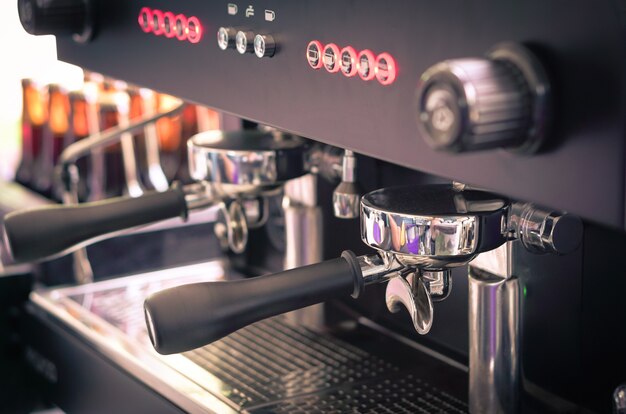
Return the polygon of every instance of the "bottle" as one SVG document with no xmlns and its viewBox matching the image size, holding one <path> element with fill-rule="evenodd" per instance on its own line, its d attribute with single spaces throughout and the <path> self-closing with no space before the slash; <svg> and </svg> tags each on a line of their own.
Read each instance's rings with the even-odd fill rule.
<svg viewBox="0 0 626 414">
<path fill-rule="evenodd" d="M 71 91 L 69 95 L 70 106 L 71 128 L 72 143 L 79 141 L 88 137 L 90 133 L 89 116 L 88 111 L 89 105 L 84 90 Z M 89 165 L 90 161 L 89 157 L 80 157 L 76 162 L 79 174 L 78 189 L 78 199 L 81 203 L 88 199 L 88 177 L 90 169 Z"/>
<path fill-rule="evenodd" d="M 32 188 L 34 175 L 35 161 L 39 156 L 42 141 L 44 125 L 47 120 L 47 110 L 43 92 L 37 84 L 31 79 L 22 79 L 22 88 L 23 104 L 21 125 L 22 137 L 22 156 L 21 161 L 16 172 L 15 181 L 27 187 Z"/>
<path fill-rule="evenodd" d="M 35 190 L 39 192 L 46 197 L 60 199 L 60 193 L 56 187 L 54 172 L 54 168 L 62 151 L 68 143 L 69 139 L 69 99 L 65 90 L 59 84 L 51 84 L 47 86 L 48 112 L 48 118 L 43 130 L 43 136 L 41 148 L 34 164 L 34 175 L 33 180 Z"/>
</svg>

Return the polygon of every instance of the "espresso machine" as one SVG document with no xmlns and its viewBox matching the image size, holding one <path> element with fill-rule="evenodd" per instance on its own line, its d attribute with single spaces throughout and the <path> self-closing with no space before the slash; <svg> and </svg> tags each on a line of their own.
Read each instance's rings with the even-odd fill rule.
<svg viewBox="0 0 626 414">
<path fill-rule="evenodd" d="M 373 2 L 259 0 L 254 2 L 50 0 L 18 0 L 23 28 L 34 35 L 55 34 L 60 59 L 123 81 L 180 97 L 181 104 L 87 137 L 64 150 L 54 170 L 65 205 L 43 205 L 10 213 L 4 219 L 2 253 L 5 263 L 31 263 L 71 254 L 77 281 L 63 287 L 36 287 L 20 306 L 17 328 L 24 364 L 33 375 L 33 394 L 67 412 L 421 413 L 440 412 L 503 413 L 626 412 L 626 306 L 620 256 L 626 245 L 625 225 L 624 10 L 621 0 L 559 3 L 542 1 L 466 3 L 458 0 Z M 190 182 L 95 202 L 77 203 L 77 159 L 183 110 L 182 100 L 204 105 L 246 121 L 246 129 L 201 131 L 186 142 Z M 208 210 L 204 260 L 91 281 L 85 247 L 170 220 L 189 220 Z M 160 255 L 175 254 L 177 242 Z"/>
</svg>

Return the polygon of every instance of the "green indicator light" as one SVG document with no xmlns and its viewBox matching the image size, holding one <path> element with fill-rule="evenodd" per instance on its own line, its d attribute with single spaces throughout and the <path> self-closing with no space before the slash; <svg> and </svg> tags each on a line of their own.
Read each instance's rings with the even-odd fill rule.
<svg viewBox="0 0 626 414">
<path fill-rule="evenodd" d="M 526 297 L 527 295 L 527 288 L 528 287 L 524 286 L 523 291 L 523 296 Z"/>
</svg>

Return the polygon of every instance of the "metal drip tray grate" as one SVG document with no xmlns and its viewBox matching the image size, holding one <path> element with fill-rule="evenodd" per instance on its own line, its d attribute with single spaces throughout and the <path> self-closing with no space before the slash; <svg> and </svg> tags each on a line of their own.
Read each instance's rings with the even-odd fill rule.
<svg viewBox="0 0 626 414">
<path fill-rule="evenodd" d="M 215 280 L 224 277 L 223 269 L 213 266 L 212 271 L 216 274 L 206 277 L 206 268 L 191 268 L 186 277 L 174 279 L 170 274 L 128 277 L 124 280 L 103 282 L 81 287 L 53 290 L 46 296 L 70 310 L 73 317 L 86 324 L 94 335 L 113 335 L 132 345 L 124 348 L 135 348 L 135 355 L 141 355 L 138 359 L 152 358 L 158 360 L 237 411 L 252 413 L 438 413 L 444 412 L 459 413 L 467 412 L 466 404 L 429 384 L 418 376 L 414 367 L 407 369 L 329 334 L 315 332 L 304 327 L 291 325 L 284 316 L 268 319 L 242 329 L 210 345 L 184 354 L 164 357 L 156 354 L 149 343 L 143 315 L 143 300 L 150 293 L 170 286 L 204 280 Z M 161 381 L 167 382 L 168 378 L 160 375 Z"/>
</svg>

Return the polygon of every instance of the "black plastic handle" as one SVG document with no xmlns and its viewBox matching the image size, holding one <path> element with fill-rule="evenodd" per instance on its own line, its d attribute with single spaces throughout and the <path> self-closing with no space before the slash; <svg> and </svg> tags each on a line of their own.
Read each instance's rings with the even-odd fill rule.
<svg viewBox="0 0 626 414">
<path fill-rule="evenodd" d="M 106 234 L 178 216 L 187 217 L 187 207 L 182 187 L 176 186 L 164 192 L 151 192 L 137 198 L 121 197 L 73 206 L 49 206 L 10 213 L 5 218 L 4 224 L 6 237 L 13 260 L 17 262 L 26 262 L 39 260 L 67 252 L 97 240 Z"/>
<path fill-rule="evenodd" d="M 162 354 L 169 354 L 182 352 L 206 345 L 256 321 L 338 297 L 352 295 L 357 297 L 363 284 L 361 270 L 355 255 L 347 250 L 340 258 L 265 276 L 236 281 L 221 281 L 190 284 L 164 290 L 154 294 L 147 299 L 144 305 L 149 334 L 155 349 Z"/>
</svg>

